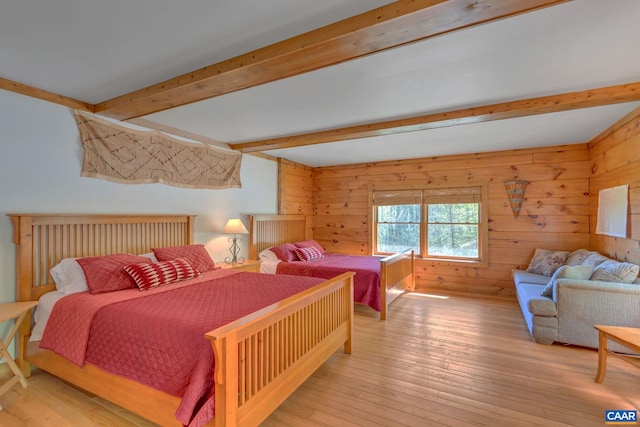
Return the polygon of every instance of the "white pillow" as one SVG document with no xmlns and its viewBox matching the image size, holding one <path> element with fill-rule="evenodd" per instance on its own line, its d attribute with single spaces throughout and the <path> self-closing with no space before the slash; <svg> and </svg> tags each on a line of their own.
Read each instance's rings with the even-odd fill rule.
<svg viewBox="0 0 640 427">
<path fill-rule="evenodd" d="M 274 263 L 272 262 L 279 262 L 280 260 L 274 252 L 269 249 L 271 248 L 267 248 L 259 253 L 259 258 L 261 261 Z"/>
<path fill-rule="evenodd" d="M 149 253 L 145 253 L 138 255 L 141 256 L 146 257 L 150 259 L 153 263 L 157 263 L 158 261 L 158 260 L 153 252 L 147 252 Z"/>
<path fill-rule="evenodd" d="M 56 285 L 56 289 L 66 295 L 80 292 L 89 291 L 84 272 L 80 266 L 76 261 L 76 258 L 67 258 L 62 260 L 49 271 Z"/>
</svg>

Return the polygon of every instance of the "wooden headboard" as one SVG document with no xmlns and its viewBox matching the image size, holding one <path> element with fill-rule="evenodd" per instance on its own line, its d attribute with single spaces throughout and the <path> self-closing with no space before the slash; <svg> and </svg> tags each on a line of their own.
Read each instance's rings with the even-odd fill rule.
<svg viewBox="0 0 640 427">
<path fill-rule="evenodd" d="M 195 215 L 95 215 L 57 214 L 10 214 L 14 230 L 13 240 L 16 245 L 16 301 L 31 301 L 39 299 L 44 293 L 55 290 L 55 286 L 48 271 L 63 258 L 107 255 L 117 253 L 140 254 L 150 252 L 151 248 L 193 244 Z"/>
<path fill-rule="evenodd" d="M 257 259 L 260 252 L 270 247 L 285 243 L 306 240 L 310 238 L 306 215 L 249 215 L 250 233 L 250 259 Z"/>
</svg>

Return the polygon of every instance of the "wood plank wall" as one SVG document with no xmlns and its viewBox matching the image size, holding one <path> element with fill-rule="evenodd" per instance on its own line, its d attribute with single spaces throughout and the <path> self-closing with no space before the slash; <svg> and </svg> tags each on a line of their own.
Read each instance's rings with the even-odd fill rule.
<svg viewBox="0 0 640 427">
<path fill-rule="evenodd" d="M 590 226 L 591 237 L 590 242 L 591 248 L 614 258 L 640 264 L 640 109 L 638 109 L 614 125 L 600 136 L 589 143 L 591 176 L 590 181 L 590 213 L 591 217 Z M 595 234 L 597 219 L 598 197 L 599 190 L 624 184 L 629 184 L 629 206 L 627 226 L 627 238 L 617 238 Z"/>
<path fill-rule="evenodd" d="M 488 268 L 475 268 L 417 259 L 417 286 L 424 290 L 461 292 L 511 297 L 515 295 L 511 275 L 512 268 L 526 268 L 536 247 L 572 250 L 589 244 L 589 152 L 586 144 L 571 145 L 499 152 L 318 168 L 312 168 L 313 192 L 308 193 L 309 171 L 306 167 L 285 162 L 281 164 L 282 199 L 283 213 L 308 213 L 308 197 L 313 194 L 313 235 L 328 251 L 355 254 L 370 254 L 370 230 L 368 200 L 368 187 L 379 185 L 425 185 L 444 182 L 454 183 L 480 179 L 489 183 L 490 256 Z M 532 181 L 526 191 L 526 197 L 519 219 L 514 219 L 506 194 L 503 182 L 510 179 L 522 179 Z"/>
<path fill-rule="evenodd" d="M 313 236 L 313 220 L 314 198 L 313 173 L 313 168 L 308 166 L 289 161 L 285 159 L 278 159 L 278 214 L 287 215 L 308 215 L 308 222 L 307 236 Z"/>
<path fill-rule="evenodd" d="M 313 215 L 313 201 L 314 197 L 313 186 L 313 170 L 311 167 L 293 162 L 283 159 L 278 159 L 278 214 L 287 215 L 287 214 L 298 215 Z"/>
</svg>

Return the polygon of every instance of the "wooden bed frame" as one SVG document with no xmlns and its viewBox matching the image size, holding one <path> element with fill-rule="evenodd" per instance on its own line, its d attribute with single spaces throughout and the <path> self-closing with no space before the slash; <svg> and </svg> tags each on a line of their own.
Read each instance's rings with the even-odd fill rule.
<svg viewBox="0 0 640 427">
<path fill-rule="evenodd" d="M 207 424 L 213 426 L 257 426 L 274 410 L 332 354 L 343 345 L 345 353 L 351 353 L 351 335 L 353 327 L 353 273 L 348 273 L 327 281 L 210 332 L 205 335 L 211 342 L 214 353 L 215 418 Z M 49 276 L 49 269 L 63 258 L 104 255 L 115 253 L 147 253 L 154 247 L 165 247 L 193 243 L 194 216 L 150 215 L 30 215 L 12 214 L 16 252 L 17 297 L 19 301 L 35 300 L 45 293 L 56 289 Z M 48 350 L 39 349 L 36 343 L 29 343 L 30 322 L 24 321 L 17 339 L 17 363 L 28 376 L 31 364 L 163 426 L 179 426 L 174 414 L 181 399 L 131 380 L 111 374 L 93 365 L 85 364 L 82 368 Z"/>
<path fill-rule="evenodd" d="M 311 229 L 308 224 L 308 217 L 304 215 L 249 215 L 250 233 L 250 259 L 258 259 L 259 252 L 272 246 L 306 240 L 311 238 Z M 380 259 L 380 292 L 382 300 L 380 318 L 386 320 L 388 305 L 407 290 L 413 291 L 415 287 L 414 264 L 414 255 L 413 250 L 406 250 Z"/>
</svg>

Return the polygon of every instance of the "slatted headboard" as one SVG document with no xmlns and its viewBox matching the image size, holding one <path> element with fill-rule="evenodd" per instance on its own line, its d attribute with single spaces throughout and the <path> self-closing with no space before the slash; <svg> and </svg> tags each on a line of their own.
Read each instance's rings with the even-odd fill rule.
<svg viewBox="0 0 640 427">
<path fill-rule="evenodd" d="M 16 297 L 18 301 L 36 300 L 45 293 L 56 290 L 48 271 L 63 258 L 107 255 L 117 253 L 139 254 L 149 252 L 155 247 L 166 247 L 193 243 L 195 215 L 87 215 L 62 214 L 10 214 L 14 230 L 13 240 L 16 245 Z"/>
<path fill-rule="evenodd" d="M 257 259 L 260 252 L 270 247 L 285 243 L 306 240 L 310 238 L 306 215 L 249 215 L 250 233 L 250 259 Z"/>
</svg>

